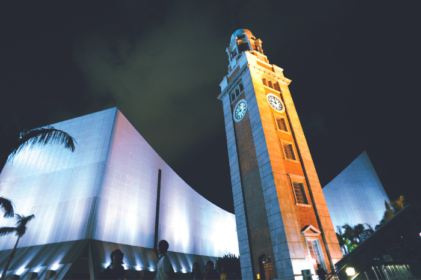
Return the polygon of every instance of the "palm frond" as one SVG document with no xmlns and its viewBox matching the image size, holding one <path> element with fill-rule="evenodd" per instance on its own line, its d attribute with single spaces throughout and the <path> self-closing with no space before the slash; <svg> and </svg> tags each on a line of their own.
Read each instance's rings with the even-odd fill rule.
<svg viewBox="0 0 421 280">
<path fill-rule="evenodd" d="M 14 215 L 14 211 L 13 204 L 9 199 L 2 197 L 0 197 L 0 208 L 3 208 L 4 213 L 5 212 L 4 216 L 5 218 L 9 217 L 13 217 Z"/>
<path fill-rule="evenodd" d="M 16 226 L 17 224 L 16 230 L 17 234 L 19 237 L 23 236 L 26 232 L 27 228 L 26 226 L 29 221 L 35 218 L 35 215 L 25 216 L 17 214 L 16 213 L 17 219 L 17 221 Z"/>
<path fill-rule="evenodd" d="M 38 145 L 57 144 L 63 144 L 67 150 L 68 148 L 73 152 L 75 149 L 76 140 L 71 136 L 67 133 L 61 130 L 56 129 L 52 126 L 48 126 L 50 127 L 33 129 L 26 132 L 21 133 L 20 137 L 13 146 L 10 150 L 10 155 L 9 159 L 11 159 L 17 154 L 24 148 L 28 146 L 31 148 Z"/>
<path fill-rule="evenodd" d="M 31 220 L 35 218 L 35 216 L 33 215 L 27 216 L 16 214 L 17 220 L 16 226 L 17 228 L 26 227 L 26 224 Z"/>
<path fill-rule="evenodd" d="M 2 236 L 12 233 L 16 232 L 17 229 L 14 227 L 4 227 L 0 228 L 0 236 Z"/>
</svg>

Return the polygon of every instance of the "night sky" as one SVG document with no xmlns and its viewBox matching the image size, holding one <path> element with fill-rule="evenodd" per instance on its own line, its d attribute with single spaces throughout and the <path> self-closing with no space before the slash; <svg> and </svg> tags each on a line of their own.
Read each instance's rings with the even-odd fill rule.
<svg viewBox="0 0 421 280">
<path fill-rule="evenodd" d="M 227 73 L 228 59 L 225 51 L 234 30 L 245 27 L 263 41 L 263 49 L 270 62 L 284 69 L 285 76 L 292 80 L 290 89 L 323 187 L 365 150 L 368 154 L 390 198 L 394 199 L 402 193 L 410 203 L 420 199 L 420 128 L 421 20 L 420 2 L 392 1 L 229 1 L 87 1 L 23 2 L 11 1 L 0 5 L 1 40 L 0 65 L 0 134 L 16 127 L 34 128 L 117 106 L 156 151 L 187 183 L 212 202 L 233 213 L 233 205 L 223 118 L 222 105 L 216 98 L 220 92 L 219 83 Z"/>
</svg>

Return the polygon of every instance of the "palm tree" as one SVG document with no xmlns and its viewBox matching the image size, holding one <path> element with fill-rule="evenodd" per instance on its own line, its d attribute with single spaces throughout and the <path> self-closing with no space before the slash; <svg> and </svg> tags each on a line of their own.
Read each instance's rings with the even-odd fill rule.
<svg viewBox="0 0 421 280">
<path fill-rule="evenodd" d="M 348 224 L 346 224 L 341 227 L 345 230 L 344 235 L 345 239 L 349 240 L 352 244 L 356 244 L 358 243 L 356 235 L 353 227 Z"/>
<path fill-rule="evenodd" d="M 367 227 L 364 231 L 362 236 L 364 236 L 363 241 L 366 239 L 375 232 L 375 231 L 370 224 L 366 223 L 365 224 Z"/>
<path fill-rule="evenodd" d="M 349 224 L 346 224 L 341 227 L 337 226 L 337 237 L 339 241 L 340 245 L 345 253 L 345 254 L 350 252 L 358 245 L 364 240 L 364 237 L 366 233 L 366 230 L 363 224 L 358 224 L 354 226 L 350 226 Z M 341 228 L 345 230 L 343 234 Z"/>
<path fill-rule="evenodd" d="M 403 195 L 402 194 L 399 198 L 393 201 L 391 201 L 391 204 L 395 213 L 396 214 L 402 210 L 405 206 L 405 199 Z"/>
<path fill-rule="evenodd" d="M 4 279 L 5 279 L 8 268 L 15 253 L 17 248 L 18 243 L 20 239 L 26 232 L 26 224 L 31 220 L 35 218 L 35 217 L 36 216 L 32 215 L 26 217 L 22 215 L 16 214 L 17 219 L 16 226 L 17 227 L 4 227 L 0 228 L 0 236 L 3 236 L 11 233 L 15 233 L 15 235 L 19 237 L 18 238 L 14 247 L 12 251 L 1 276 L 3 280 Z"/>
<path fill-rule="evenodd" d="M 395 200 L 390 202 L 390 205 L 386 200 L 385 202 L 385 206 L 386 210 L 380 223 L 375 227 L 376 231 L 378 229 L 387 222 L 391 219 L 398 213 L 405 208 L 405 199 L 403 195 L 402 195 L 397 199 Z"/>
<path fill-rule="evenodd" d="M 14 215 L 14 211 L 12 202 L 8 199 L 3 197 L 0 197 L 0 208 L 2 208 L 5 213 L 4 216 L 6 218 L 15 216 Z"/>
<path fill-rule="evenodd" d="M 359 244 L 363 241 L 362 234 L 363 234 L 365 230 L 364 225 L 360 224 L 358 224 L 354 226 L 353 229 L 355 237 L 357 240 L 357 244 Z"/>
<path fill-rule="evenodd" d="M 26 147 L 31 148 L 38 145 L 57 144 L 63 144 L 66 149 L 70 149 L 72 152 L 75 150 L 75 146 L 76 142 L 74 138 L 65 132 L 61 130 L 56 129 L 51 126 L 44 128 L 39 128 L 30 130 L 22 131 L 19 128 L 18 132 L 10 135 L 5 135 L 4 140 L 5 145 L 0 148 L 0 173 L 8 160 L 12 160 L 20 151 Z"/>
</svg>

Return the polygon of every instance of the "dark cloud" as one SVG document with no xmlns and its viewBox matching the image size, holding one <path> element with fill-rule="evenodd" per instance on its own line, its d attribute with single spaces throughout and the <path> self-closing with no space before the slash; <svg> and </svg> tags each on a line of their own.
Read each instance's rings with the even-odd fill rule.
<svg viewBox="0 0 421 280">
<path fill-rule="evenodd" d="M 207 5 L 192 5 L 188 2 L 180 2 L 165 19 L 165 24 L 156 26 L 142 26 L 141 21 L 130 20 L 131 24 L 138 24 L 140 32 L 136 34 L 121 34 L 116 38 L 107 31 L 90 34 L 76 43 L 74 57 L 85 78 L 89 95 L 111 95 L 116 105 L 153 146 L 160 153 L 171 163 L 189 153 L 192 147 L 199 146 L 209 142 L 220 129 L 222 120 L 221 105 L 217 99 L 218 85 L 227 67 L 227 60 L 224 53 L 224 48 L 229 41 L 229 37 L 221 35 L 219 31 L 223 28 L 222 23 L 214 22 L 214 17 L 218 18 L 218 6 L 211 3 Z"/>
</svg>

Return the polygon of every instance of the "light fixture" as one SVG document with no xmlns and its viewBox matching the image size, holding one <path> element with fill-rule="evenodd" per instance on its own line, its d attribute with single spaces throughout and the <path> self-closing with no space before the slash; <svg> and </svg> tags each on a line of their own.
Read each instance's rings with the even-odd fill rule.
<svg viewBox="0 0 421 280">
<path fill-rule="evenodd" d="M 348 267 L 345 271 L 348 276 L 351 276 L 355 275 L 355 269 L 352 267 Z"/>
<path fill-rule="evenodd" d="M 21 267 L 21 268 L 17 270 L 16 274 L 19 275 L 20 275 L 24 272 L 25 268 L 26 267 Z"/>
<path fill-rule="evenodd" d="M 58 263 L 54 263 L 56 264 L 52 265 L 51 270 L 55 270 L 54 271 L 58 269 L 59 268 L 59 264 Z"/>
</svg>

